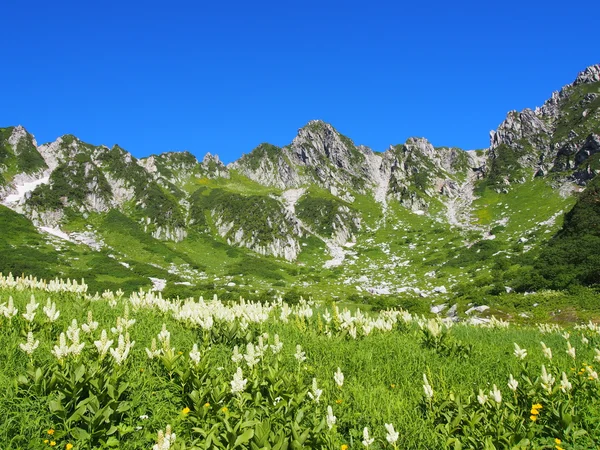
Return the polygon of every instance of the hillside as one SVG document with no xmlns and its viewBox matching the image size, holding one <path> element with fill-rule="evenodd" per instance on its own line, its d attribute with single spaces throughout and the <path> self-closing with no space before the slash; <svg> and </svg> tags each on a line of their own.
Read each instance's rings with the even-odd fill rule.
<svg viewBox="0 0 600 450">
<path fill-rule="evenodd" d="M 600 144 L 600 65 L 589 67 L 535 110 L 511 111 L 497 129 L 490 133 L 490 148 L 473 151 L 433 146 L 427 139 L 415 137 L 379 153 L 356 143 L 327 123 L 313 120 L 300 129 L 291 143 L 280 148 L 265 142 L 227 167 L 211 153 L 200 161 L 188 152 L 170 152 L 138 159 L 121 147 L 88 144 L 69 134 L 41 146 L 23 126 L 0 128 L 0 216 L 2 222 L 0 272 L 53 277 L 85 278 L 92 290 L 152 288 L 170 296 L 220 295 L 224 298 L 272 299 L 279 294 L 297 299 L 299 291 L 317 298 L 334 298 L 374 305 L 409 305 L 426 310 L 433 305 L 456 303 L 461 314 L 469 303 L 486 301 L 509 316 L 514 314 L 499 295 L 515 290 L 565 289 L 580 286 L 597 287 L 597 179 Z"/>
</svg>

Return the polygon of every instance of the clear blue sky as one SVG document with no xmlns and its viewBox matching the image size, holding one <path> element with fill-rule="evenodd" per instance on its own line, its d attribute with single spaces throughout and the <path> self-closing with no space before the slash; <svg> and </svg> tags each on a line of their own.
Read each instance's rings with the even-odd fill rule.
<svg viewBox="0 0 600 450">
<path fill-rule="evenodd" d="M 23 0 L 3 3 L 0 33 L 2 49 L 0 126 L 23 124 L 42 144 L 68 132 L 94 144 L 120 145 L 139 157 L 171 150 L 188 150 L 201 158 L 206 152 L 217 153 L 228 163 L 262 142 L 284 145 L 292 141 L 298 129 L 311 119 L 324 119 L 356 142 L 380 151 L 411 136 L 426 136 L 435 146 L 450 145 L 469 149 L 487 147 L 489 130 L 496 128 L 509 110 L 541 105 L 551 92 L 572 81 L 586 66 L 600 62 L 599 39 L 591 24 L 592 17 L 600 17 L 600 2 L 584 0 L 569 4 L 554 1 L 442 2 L 360 1 L 251 1 L 75 2 Z"/>
</svg>

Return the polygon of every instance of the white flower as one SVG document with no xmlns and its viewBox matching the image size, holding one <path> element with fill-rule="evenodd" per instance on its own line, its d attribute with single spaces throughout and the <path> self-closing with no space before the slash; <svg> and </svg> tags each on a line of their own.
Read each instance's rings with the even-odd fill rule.
<svg viewBox="0 0 600 450">
<path fill-rule="evenodd" d="M 235 347 L 234 345 L 233 353 L 231 359 L 233 362 L 237 364 L 244 359 L 244 356 L 243 355 L 239 353 L 239 349 L 237 345 Z"/>
<path fill-rule="evenodd" d="M 31 357 L 32 354 L 39 345 L 39 340 L 35 340 L 33 334 L 30 330 L 28 333 L 26 342 L 20 344 L 20 348 Z"/>
<path fill-rule="evenodd" d="M 324 315 L 323 313 L 323 318 L 328 325 L 331 322 L 332 318 L 332 317 L 328 309 L 326 309 Z"/>
<path fill-rule="evenodd" d="M 517 343 L 514 343 L 514 354 L 517 358 L 522 360 L 523 359 L 527 356 L 527 350 L 525 349 L 521 349 Z"/>
<path fill-rule="evenodd" d="M 43 311 L 46 315 L 48 318 L 49 322 L 53 322 L 57 320 L 60 315 L 60 310 L 59 312 L 56 308 L 56 303 L 52 302 L 51 301 L 48 297 L 46 307 L 43 307 Z"/>
<path fill-rule="evenodd" d="M 106 330 L 102 329 L 100 340 L 94 341 L 94 344 L 96 347 L 101 359 L 107 354 L 113 342 L 113 340 L 108 340 L 107 334 Z"/>
<path fill-rule="evenodd" d="M 34 295 L 31 295 L 31 297 L 30 301 L 26 306 L 26 313 L 22 314 L 22 316 L 27 320 L 25 321 L 31 322 L 34 320 L 36 313 L 37 308 L 39 307 L 39 303 L 36 302 L 35 299 Z"/>
<path fill-rule="evenodd" d="M 344 380 L 344 375 L 341 371 L 339 367 L 338 367 L 336 372 L 334 374 L 334 380 L 337 385 L 341 388 L 343 386 Z"/>
<path fill-rule="evenodd" d="M 515 393 L 518 387 L 518 381 L 515 380 L 512 374 L 510 374 L 508 384 L 509 389 L 511 389 Z"/>
<path fill-rule="evenodd" d="M 394 430 L 394 428 L 393 424 L 384 424 L 385 427 L 387 431 L 386 439 L 388 443 L 393 444 L 397 441 L 399 437 L 399 433 Z"/>
<path fill-rule="evenodd" d="M 272 354 L 277 354 L 281 351 L 283 347 L 283 343 L 281 342 L 280 342 L 278 334 L 275 334 L 274 337 L 274 344 L 270 345 L 271 351 L 274 353 Z"/>
<path fill-rule="evenodd" d="M 484 393 L 482 389 L 479 389 L 479 394 L 477 395 L 477 399 L 480 404 L 484 406 L 488 399 L 488 398 Z"/>
<path fill-rule="evenodd" d="M 596 362 L 600 362 L 600 351 L 599 349 L 595 349 L 595 354 L 596 354 L 594 358 L 594 359 Z"/>
<path fill-rule="evenodd" d="M 589 343 L 589 342 L 588 338 L 584 335 L 582 335 L 581 340 L 584 345 L 590 344 Z"/>
<path fill-rule="evenodd" d="M 571 346 L 570 342 L 568 340 L 567 344 L 568 348 L 566 351 L 566 353 L 574 359 L 576 358 L 576 352 L 575 348 Z"/>
<path fill-rule="evenodd" d="M 198 350 L 198 346 L 195 342 L 193 345 L 192 351 L 188 354 L 191 360 L 194 364 L 197 367 L 200 362 L 201 356 L 199 351 Z"/>
<path fill-rule="evenodd" d="M 152 447 L 152 450 L 169 450 L 176 439 L 176 434 L 171 431 L 171 426 L 167 425 L 165 432 L 161 430 L 158 431 L 157 443 Z"/>
<path fill-rule="evenodd" d="M 552 360 L 552 356 L 553 357 L 551 348 L 547 347 L 545 343 L 543 342 L 541 342 L 542 350 L 544 355 L 547 359 Z"/>
<path fill-rule="evenodd" d="M 131 349 L 136 342 L 129 342 L 129 335 L 127 332 L 124 337 L 123 333 L 119 335 L 117 348 L 110 348 L 110 352 L 114 360 L 117 365 L 121 365 L 127 358 Z"/>
<path fill-rule="evenodd" d="M 237 394 L 243 392 L 245 389 L 247 383 L 247 379 L 244 379 L 242 369 L 238 366 L 236 373 L 235 373 L 231 382 L 231 390 L 233 394 Z"/>
<path fill-rule="evenodd" d="M 572 389 L 572 385 L 569 381 L 567 376 L 565 372 L 562 372 L 562 375 L 560 384 L 560 388 L 563 393 L 566 393 Z"/>
<path fill-rule="evenodd" d="M 54 346 L 53 350 L 50 352 L 59 360 L 61 360 L 65 358 L 69 353 L 69 346 L 67 346 L 65 333 L 64 332 L 60 334 L 59 339 L 59 344 Z"/>
<path fill-rule="evenodd" d="M 433 398 L 434 393 L 432 388 L 428 381 L 426 374 L 423 374 L 423 387 L 425 396 L 429 399 Z"/>
<path fill-rule="evenodd" d="M 362 443 L 365 447 L 369 448 L 368 447 L 373 444 L 374 440 L 374 438 L 370 438 L 369 433 L 369 431 L 367 427 L 366 426 L 363 430 L 363 439 Z"/>
<path fill-rule="evenodd" d="M 145 349 L 147 355 L 149 359 L 152 359 L 161 355 L 162 353 L 162 349 L 158 349 L 157 347 L 157 343 L 155 338 L 153 338 L 151 342 L 151 347 L 150 349 L 146 348 Z"/>
<path fill-rule="evenodd" d="M 493 385 L 493 389 L 494 390 L 490 391 L 490 395 L 494 400 L 497 404 L 500 404 L 502 400 L 502 398 L 501 391 L 497 389 L 497 387 L 494 383 Z"/>
<path fill-rule="evenodd" d="M 81 329 L 86 333 L 91 333 L 95 331 L 98 327 L 99 323 L 93 320 L 92 311 L 88 311 L 87 316 L 87 323 L 83 324 L 82 323 Z"/>
<path fill-rule="evenodd" d="M 318 388 L 317 382 L 316 378 L 312 378 L 312 392 L 308 392 L 308 396 L 317 403 L 319 403 L 319 400 L 323 392 L 323 390 Z"/>
<path fill-rule="evenodd" d="M 4 316 L 10 320 L 18 314 L 18 309 L 14 307 L 14 302 L 12 296 L 9 296 L 8 302 L 7 306 L 4 302 L 0 307 L 0 311 Z"/>
<path fill-rule="evenodd" d="M 260 362 L 260 355 L 256 352 L 256 348 L 255 347 L 252 343 L 248 343 L 246 348 L 246 352 L 243 356 L 249 368 L 251 368 Z"/>
<path fill-rule="evenodd" d="M 545 365 L 542 365 L 542 372 L 541 377 L 540 377 L 542 382 L 541 384 L 544 389 L 550 394 L 552 390 L 552 387 L 555 381 L 555 379 L 552 375 L 547 372 Z"/>
<path fill-rule="evenodd" d="M 163 345 L 166 342 L 170 342 L 170 332 L 167 330 L 165 322 L 164 324 L 163 322 L 161 331 L 158 335 L 159 343 L 160 341 Z"/>
<path fill-rule="evenodd" d="M 570 336 L 570 333 L 566 332 L 564 332 L 563 334 L 562 332 L 562 336 L 565 340 L 569 340 Z"/>
<path fill-rule="evenodd" d="M 306 356 L 305 352 L 302 351 L 301 345 L 297 344 L 299 345 L 296 345 L 296 352 L 294 355 L 297 361 L 300 363 L 304 362 L 307 359 Z"/>
<path fill-rule="evenodd" d="M 326 420 L 328 428 L 331 430 L 335 424 L 337 420 L 335 415 L 333 413 L 332 407 L 328 405 L 327 409 L 327 413 Z"/>
<path fill-rule="evenodd" d="M 591 366 L 586 366 L 586 371 L 587 369 L 589 379 L 592 380 L 598 380 L 598 376 L 597 372 L 592 369 Z"/>
</svg>

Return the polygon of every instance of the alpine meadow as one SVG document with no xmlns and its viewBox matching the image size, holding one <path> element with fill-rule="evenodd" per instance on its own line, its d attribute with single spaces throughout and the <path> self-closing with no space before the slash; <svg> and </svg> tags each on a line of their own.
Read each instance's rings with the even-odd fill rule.
<svg viewBox="0 0 600 450">
<path fill-rule="evenodd" d="M 600 64 L 585 69 L 535 110 L 511 111 L 490 137 L 489 148 L 474 150 L 433 146 L 426 138 L 411 138 L 380 153 L 355 142 L 324 121 L 312 120 L 302 127 L 290 144 L 280 147 L 265 142 L 228 165 L 210 152 L 200 161 L 190 152 L 169 152 L 137 159 L 123 147 L 90 144 L 70 134 L 39 146 L 32 132 L 19 125 L 0 130 L 0 449 L 245 449 L 249 450 L 336 449 L 596 449 L 600 447 L 600 149 Z"/>
</svg>

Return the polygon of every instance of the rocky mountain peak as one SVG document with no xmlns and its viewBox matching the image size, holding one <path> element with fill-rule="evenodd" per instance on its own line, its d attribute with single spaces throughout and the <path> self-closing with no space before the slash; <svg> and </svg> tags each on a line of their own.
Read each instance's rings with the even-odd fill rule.
<svg viewBox="0 0 600 450">
<path fill-rule="evenodd" d="M 586 68 L 585 70 L 579 73 L 576 79 L 573 84 L 575 86 L 581 84 L 588 83 L 592 83 L 600 81 L 600 64 L 596 64 Z"/>
<path fill-rule="evenodd" d="M 30 135 L 32 140 L 34 146 L 37 146 L 37 142 L 36 142 L 34 137 L 28 133 L 26 129 L 23 126 L 19 125 L 14 127 L 11 134 L 8 139 L 8 143 L 12 146 L 14 151 L 18 153 L 18 144 L 20 141 Z"/>
</svg>

